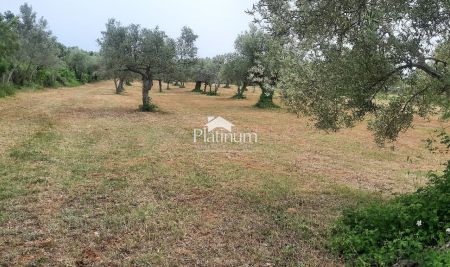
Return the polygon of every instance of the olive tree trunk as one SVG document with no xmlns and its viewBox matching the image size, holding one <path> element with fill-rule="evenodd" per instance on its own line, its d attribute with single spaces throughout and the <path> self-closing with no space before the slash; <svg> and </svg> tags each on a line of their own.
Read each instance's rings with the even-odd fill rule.
<svg viewBox="0 0 450 267">
<path fill-rule="evenodd" d="M 125 79 L 123 78 L 114 78 L 115 87 L 116 91 L 116 94 L 121 94 L 124 90 L 124 85 Z"/>
<path fill-rule="evenodd" d="M 150 111 L 152 110 L 152 106 L 150 102 L 150 100 L 149 93 L 153 85 L 152 78 L 148 76 L 144 76 L 142 79 L 143 83 L 142 92 L 142 105 L 141 110 L 144 111 Z"/>
<path fill-rule="evenodd" d="M 257 107 L 262 108 L 278 108 L 278 107 L 273 101 L 274 90 L 267 87 L 269 86 L 261 82 L 259 85 L 261 89 L 261 94 L 258 102 L 256 105 Z"/>
<path fill-rule="evenodd" d="M 193 91 L 196 92 L 201 92 L 201 86 L 202 82 L 200 81 L 196 81 L 195 87 Z"/>
<path fill-rule="evenodd" d="M 233 98 L 240 99 L 244 99 L 245 97 L 244 93 L 246 90 L 247 86 L 247 82 L 243 82 L 242 86 L 237 85 L 239 86 L 238 87 L 237 92 L 235 96 L 233 96 Z"/>
<path fill-rule="evenodd" d="M 159 86 L 159 92 L 163 92 L 162 87 L 162 80 L 158 80 Z"/>
</svg>

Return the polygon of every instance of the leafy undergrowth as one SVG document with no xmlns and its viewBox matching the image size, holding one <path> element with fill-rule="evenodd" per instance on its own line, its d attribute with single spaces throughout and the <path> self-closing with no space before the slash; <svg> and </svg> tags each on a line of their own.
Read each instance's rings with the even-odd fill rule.
<svg viewBox="0 0 450 267">
<path fill-rule="evenodd" d="M 345 257 L 349 262 L 359 266 L 390 266 L 396 263 L 401 262 L 423 266 L 450 266 L 450 160 L 443 175 L 430 174 L 430 184 L 414 193 L 398 197 L 386 203 L 376 203 L 354 210 L 348 210 L 334 230 L 331 242 L 332 249 Z"/>
</svg>

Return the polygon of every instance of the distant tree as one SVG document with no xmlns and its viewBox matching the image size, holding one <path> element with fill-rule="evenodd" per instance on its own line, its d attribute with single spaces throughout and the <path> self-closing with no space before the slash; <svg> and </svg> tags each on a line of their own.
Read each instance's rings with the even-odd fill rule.
<svg viewBox="0 0 450 267">
<path fill-rule="evenodd" d="M 285 47 L 289 52 L 281 78 L 284 101 L 292 111 L 313 117 L 318 128 L 336 130 L 344 127 L 349 127 L 364 119 L 367 114 L 374 114 L 368 126 L 374 132 L 377 143 L 396 140 L 400 132 L 407 130 L 412 126 L 414 115 L 425 117 L 433 111 L 449 109 L 450 89 L 450 69 L 448 60 L 435 51 L 438 44 L 450 41 L 450 2 L 446 0 L 430 0 L 416 1 L 412 0 L 368 1 L 351 0 L 347 1 L 329 1 L 323 0 L 301 1 L 259 0 L 251 12 L 274 38 L 290 40 Z M 389 92 L 392 96 L 381 101 L 378 96 Z"/>
<path fill-rule="evenodd" d="M 166 36 L 166 34 L 158 28 L 152 29 L 141 28 L 139 25 L 133 24 L 125 28 L 115 21 L 109 20 L 106 31 L 102 32 L 102 37 L 99 41 L 102 51 L 102 55 L 108 57 L 114 57 L 117 62 L 118 70 L 129 71 L 140 75 L 143 83 L 142 96 L 142 102 L 141 111 L 152 111 L 155 107 L 150 100 L 149 93 L 153 85 L 153 79 L 159 74 L 164 73 L 167 64 L 171 64 L 175 57 L 174 41 Z"/>
<path fill-rule="evenodd" d="M 87 74 L 90 63 L 90 57 L 88 53 L 76 47 L 72 47 L 74 48 L 70 48 L 68 54 L 65 59 L 66 62 L 71 69 L 74 70 L 76 78 L 80 81 L 84 82 L 88 82 L 87 81 L 85 74 Z"/>
<path fill-rule="evenodd" d="M 233 53 L 225 55 L 225 59 L 224 64 L 221 70 L 221 75 L 225 81 L 229 84 L 234 82 L 238 87 L 236 95 L 232 97 L 234 98 L 241 99 L 246 98 L 244 94 L 246 90 L 248 83 L 248 78 L 250 66 L 248 61 L 243 55 L 237 53 Z"/>
<path fill-rule="evenodd" d="M 192 66 L 196 61 L 198 49 L 195 45 L 195 42 L 199 36 L 194 33 L 192 29 L 186 26 L 181 29 L 181 36 L 177 40 L 176 44 L 177 56 L 178 78 L 180 82 L 180 86 L 183 87 L 185 82 L 191 74 Z"/>
<path fill-rule="evenodd" d="M 212 83 L 214 79 L 215 75 L 214 74 L 214 65 L 211 59 L 209 58 L 204 58 L 202 59 L 198 59 L 196 63 L 193 68 L 193 75 L 196 82 L 196 85 L 193 91 L 207 93 L 207 87 L 209 86 L 211 92 Z M 203 91 L 201 88 L 203 82 L 204 86 Z"/>
<path fill-rule="evenodd" d="M 126 50 L 127 28 L 123 26 L 119 22 L 114 19 L 109 19 L 106 25 L 106 31 L 102 33 L 102 39 L 97 40 L 101 48 L 100 53 L 103 67 L 104 69 L 104 76 L 108 78 L 113 78 L 116 90 L 116 94 L 121 94 L 124 90 L 124 84 L 127 78 L 130 76 L 124 65 L 126 61 Z"/>
<path fill-rule="evenodd" d="M 217 94 L 218 89 L 219 89 L 222 82 L 222 80 L 221 71 L 225 63 L 225 55 L 216 55 L 212 60 L 212 64 L 211 68 L 212 68 L 214 87 L 214 94 Z"/>
<path fill-rule="evenodd" d="M 175 68 L 176 62 L 175 63 L 176 51 L 176 44 L 175 40 L 166 37 L 165 44 L 162 48 L 158 57 L 160 60 L 156 68 L 160 72 L 155 75 L 159 83 L 159 91 L 162 92 L 162 80 L 168 80 L 172 77 L 175 72 Z"/>
<path fill-rule="evenodd" d="M 259 101 L 256 106 L 261 108 L 272 107 L 277 107 L 273 102 L 273 95 L 278 81 L 279 69 L 278 47 L 276 42 L 267 34 L 252 24 L 249 30 L 238 36 L 235 45 L 236 51 L 245 58 L 247 67 L 246 71 L 247 75 L 244 85 L 245 89 L 249 82 L 258 84 L 261 89 L 261 95 Z"/>
</svg>

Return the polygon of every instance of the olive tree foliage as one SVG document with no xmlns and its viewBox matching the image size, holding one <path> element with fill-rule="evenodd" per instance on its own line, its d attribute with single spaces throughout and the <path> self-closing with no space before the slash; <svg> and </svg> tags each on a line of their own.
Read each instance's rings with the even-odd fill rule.
<svg viewBox="0 0 450 267">
<path fill-rule="evenodd" d="M 269 107 L 277 107 L 273 102 L 274 91 L 278 81 L 280 61 L 280 50 L 277 42 L 269 35 L 255 25 L 251 24 L 249 30 L 238 36 L 235 42 L 235 48 L 238 55 L 244 59 L 241 66 L 243 70 L 242 90 L 237 93 L 236 97 L 241 98 L 246 88 L 249 83 L 257 84 L 261 89 L 261 95 L 257 106 L 262 108 Z"/>
<path fill-rule="evenodd" d="M 181 84 L 179 85 L 184 88 L 184 82 L 191 76 L 192 72 L 192 65 L 196 63 L 197 57 L 198 49 L 195 44 L 198 37 L 190 27 L 184 26 L 181 31 L 181 36 L 177 39 L 176 43 L 177 61 L 177 68 L 176 77 Z"/>
<path fill-rule="evenodd" d="M 104 58 L 111 58 L 111 65 L 113 70 L 131 72 L 140 76 L 143 84 L 142 93 L 142 103 L 141 110 L 146 111 L 152 111 L 155 107 L 150 100 L 149 93 L 153 85 L 153 81 L 156 76 L 160 75 L 166 71 L 168 65 L 173 64 L 176 54 L 175 42 L 162 31 L 158 28 L 150 29 L 142 28 L 138 25 L 134 24 L 125 27 L 114 20 L 109 20 L 106 26 L 106 31 L 102 32 L 102 36 L 98 41 L 101 47 L 101 53 Z"/>
<path fill-rule="evenodd" d="M 99 57 L 92 52 L 90 53 L 82 50 L 77 47 L 68 48 L 67 54 L 64 59 L 69 68 L 73 70 L 77 79 L 83 83 L 90 82 L 93 78 L 95 81 L 96 72 L 98 72 L 100 63 Z"/>
<path fill-rule="evenodd" d="M 225 63 L 225 55 L 218 55 L 213 58 L 212 59 L 212 69 L 214 86 L 215 94 L 217 94 L 217 92 L 222 82 L 221 70 L 223 67 Z"/>
<path fill-rule="evenodd" d="M 107 78 L 113 78 L 117 95 L 124 91 L 124 84 L 127 76 L 130 76 L 123 65 L 125 61 L 126 53 L 126 48 L 127 28 L 123 26 L 119 22 L 114 19 L 109 19 L 106 25 L 106 31 L 102 33 L 103 37 L 97 41 L 101 47 L 100 53 L 103 70 L 103 75 Z"/>
<path fill-rule="evenodd" d="M 207 92 L 207 88 L 209 85 L 211 91 L 212 84 L 214 81 L 216 75 L 215 74 L 215 67 L 212 59 L 210 58 L 201 58 L 196 60 L 196 62 L 193 67 L 193 77 L 196 83 L 195 87 L 193 91 L 196 92 L 201 92 L 205 93 Z M 202 86 L 203 83 L 204 85 L 203 92 L 201 87 Z"/>
<path fill-rule="evenodd" d="M 289 40 L 288 45 L 284 45 L 287 55 L 280 76 L 283 97 L 287 105 L 292 111 L 311 116 L 318 128 L 336 130 L 345 127 L 350 127 L 370 114 L 374 115 L 369 124 L 369 128 L 373 130 L 377 143 L 382 144 L 386 141 L 395 141 L 400 133 L 411 127 L 415 115 L 426 116 L 439 109 L 449 111 L 450 78 L 448 60 L 435 50 L 438 45 L 449 41 L 450 23 L 450 2 L 446 0 L 382 0 L 370 1 L 350 0 L 342 1 L 320 0 L 307 1 L 301 0 L 260 0 L 250 12 L 261 25 L 273 36 L 280 39 L 284 38 Z M 380 95 L 388 93 L 392 94 L 386 99 L 380 101 Z"/>
<path fill-rule="evenodd" d="M 23 85 L 32 81 L 34 76 L 40 68 L 42 68 L 56 65 L 61 63 L 57 56 L 57 45 L 56 38 L 52 35 L 51 31 L 47 29 L 47 22 L 44 18 L 37 19 L 37 15 L 28 4 L 25 4 L 20 7 L 20 13 L 17 18 L 16 31 L 19 37 L 18 42 L 19 45 L 17 51 L 11 56 L 13 57 L 11 61 L 13 64 L 10 75 L 16 84 Z"/>
<path fill-rule="evenodd" d="M 226 54 L 223 66 L 221 69 L 220 75 L 227 85 L 232 83 L 236 84 L 238 87 L 236 95 L 232 97 L 234 98 L 240 99 L 245 98 L 244 93 L 246 89 L 248 82 L 249 73 L 248 72 L 250 68 L 251 68 L 247 59 L 242 55 L 238 53 L 229 53 L 231 54 Z"/>
<path fill-rule="evenodd" d="M 165 38 L 165 44 L 161 48 L 158 57 L 161 61 L 157 64 L 157 68 L 158 72 L 156 75 L 156 79 L 158 80 L 159 84 L 159 91 L 162 92 L 162 80 L 170 81 L 174 74 L 176 70 L 176 40 L 169 38 Z M 184 86 L 184 81 L 183 84 Z"/>
</svg>

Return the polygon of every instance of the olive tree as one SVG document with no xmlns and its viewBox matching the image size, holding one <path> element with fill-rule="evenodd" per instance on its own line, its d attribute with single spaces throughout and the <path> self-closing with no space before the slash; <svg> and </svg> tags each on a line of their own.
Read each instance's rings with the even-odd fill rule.
<svg viewBox="0 0 450 267">
<path fill-rule="evenodd" d="M 213 80 L 215 87 L 215 91 L 217 92 L 222 82 L 222 78 L 220 74 L 222 68 L 225 62 L 225 55 L 218 55 L 213 58 L 212 59 L 212 63 L 213 73 L 214 77 Z"/>
<path fill-rule="evenodd" d="M 225 56 L 225 60 L 220 74 L 227 84 L 234 83 L 238 86 L 236 95 L 232 98 L 241 99 L 245 98 L 244 94 L 248 83 L 248 72 L 250 68 L 248 62 L 245 57 L 237 53 L 230 53 Z"/>
<path fill-rule="evenodd" d="M 235 47 L 238 54 L 245 60 L 242 65 L 245 76 L 246 75 L 242 82 L 243 89 L 235 96 L 241 97 L 246 88 L 249 83 L 257 84 L 261 89 L 261 93 L 260 98 L 256 106 L 262 108 L 268 108 L 277 107 L 273 102 L 273 95 L 279 78 L 280 58 L 280 44 L 269 35 L 255 25 L 251 24 L 249 30 L 238 36 L 237 40 L 235 42 Z"/>
<path fill-rule="evenodd" d="M 106 31 L 102 32 L 102 37 L 99 41 L 103 56 L 114 58 L 115 62 L 114 64 L 118 70 L 132 72 L 140 76 L 143 84 L 142 91 L 142 102 L 141 111 L 152 111 L 155 107 L 150 100 L 149 93 L 153 85 L 153 79 L 165 71 L 167 64 L 171 64 L 175 57 L 175 52 L 174 41 L 165 35 L 166 34 L 158 28 L 150 29 L 142 28 L 138 25 L 132 24 L 126 27 L 122 26 L 118 23 L 110 20 L 107 25 Z"/>
<path fill-rule="evenodd" d="M 178 69 L 177 74 L 179 82 L 181 83 L 180 86 L 183 87 L 186 80 L 190 77 L 192 69 L 192 65 L 196 63 L 198 48 L 194 45 L 199 35 L 196 35 L 190 27 L 184 26 L 181 31 L 181 36 L 177 39 L 176 43 L 177 59 L 177 65 Z"/>
<path fill-rule="evenodd" d="M 208 58 L 201 58 L 200 60 L 199 58 L 193 68 L 193 76 L 196 83 L 195 87 L 193 91 L 196 92 L 200 92 L 207 93 L 207 89 L 209 85 L 210 91 L 211 93 L 212 91 L 212 84 L 215 78 L 215 68 L 212 59 Z M 203 92 L 201 88 L 203 82 L 204 85 Z"/>
<path fill-rule="evenodd" d="M 126 48 L 127 28 L 123 26 L 119 22 L 114 19 L 110 19 L 106 25 L 106 31 L 102 32 L 102 39 L 99 39 L 98 42 L 101 47 L 100 53 L 102 62 L 103 71 L 106 78 L 112 78 L 115 84 L 116 94 L 121 94 L 124 90 L 124 84 L 126 79 L 129 75 L 123 65 L 125 61 L 126 53 L 125 54 Z"/>
<path fill-rule="evenodd" d="M 336 130 L 343 127 L 348 127 L 361 120 L 368 114 L 375 115 L 368 127 L 374 131 L 376 140 L 379 144 L 397 139 L 399 134 L 412 126 L 414 115 L 427 116 L 432 111 L 440 108 L 449 110 L 450 76 L 448 61 L 435 51 L 438 44 L 448 42 L 450 35 L 450 2 L 446 0 L 394 0 L 364 1 L 355 0 L 343 1 L 316 0 L 312 1 L 291 0 L 287 1 L 273 0 L 260 0 L 251 12 L 273 37 L 290 39 L 289 45 L 284 45 L 289 55 L 281 77 L 285 102 L 293 111 L 311 116 L 319 128 Z M 393 95 L 380 102 L 379 96 L 387 92 Z"/>
</svg>

